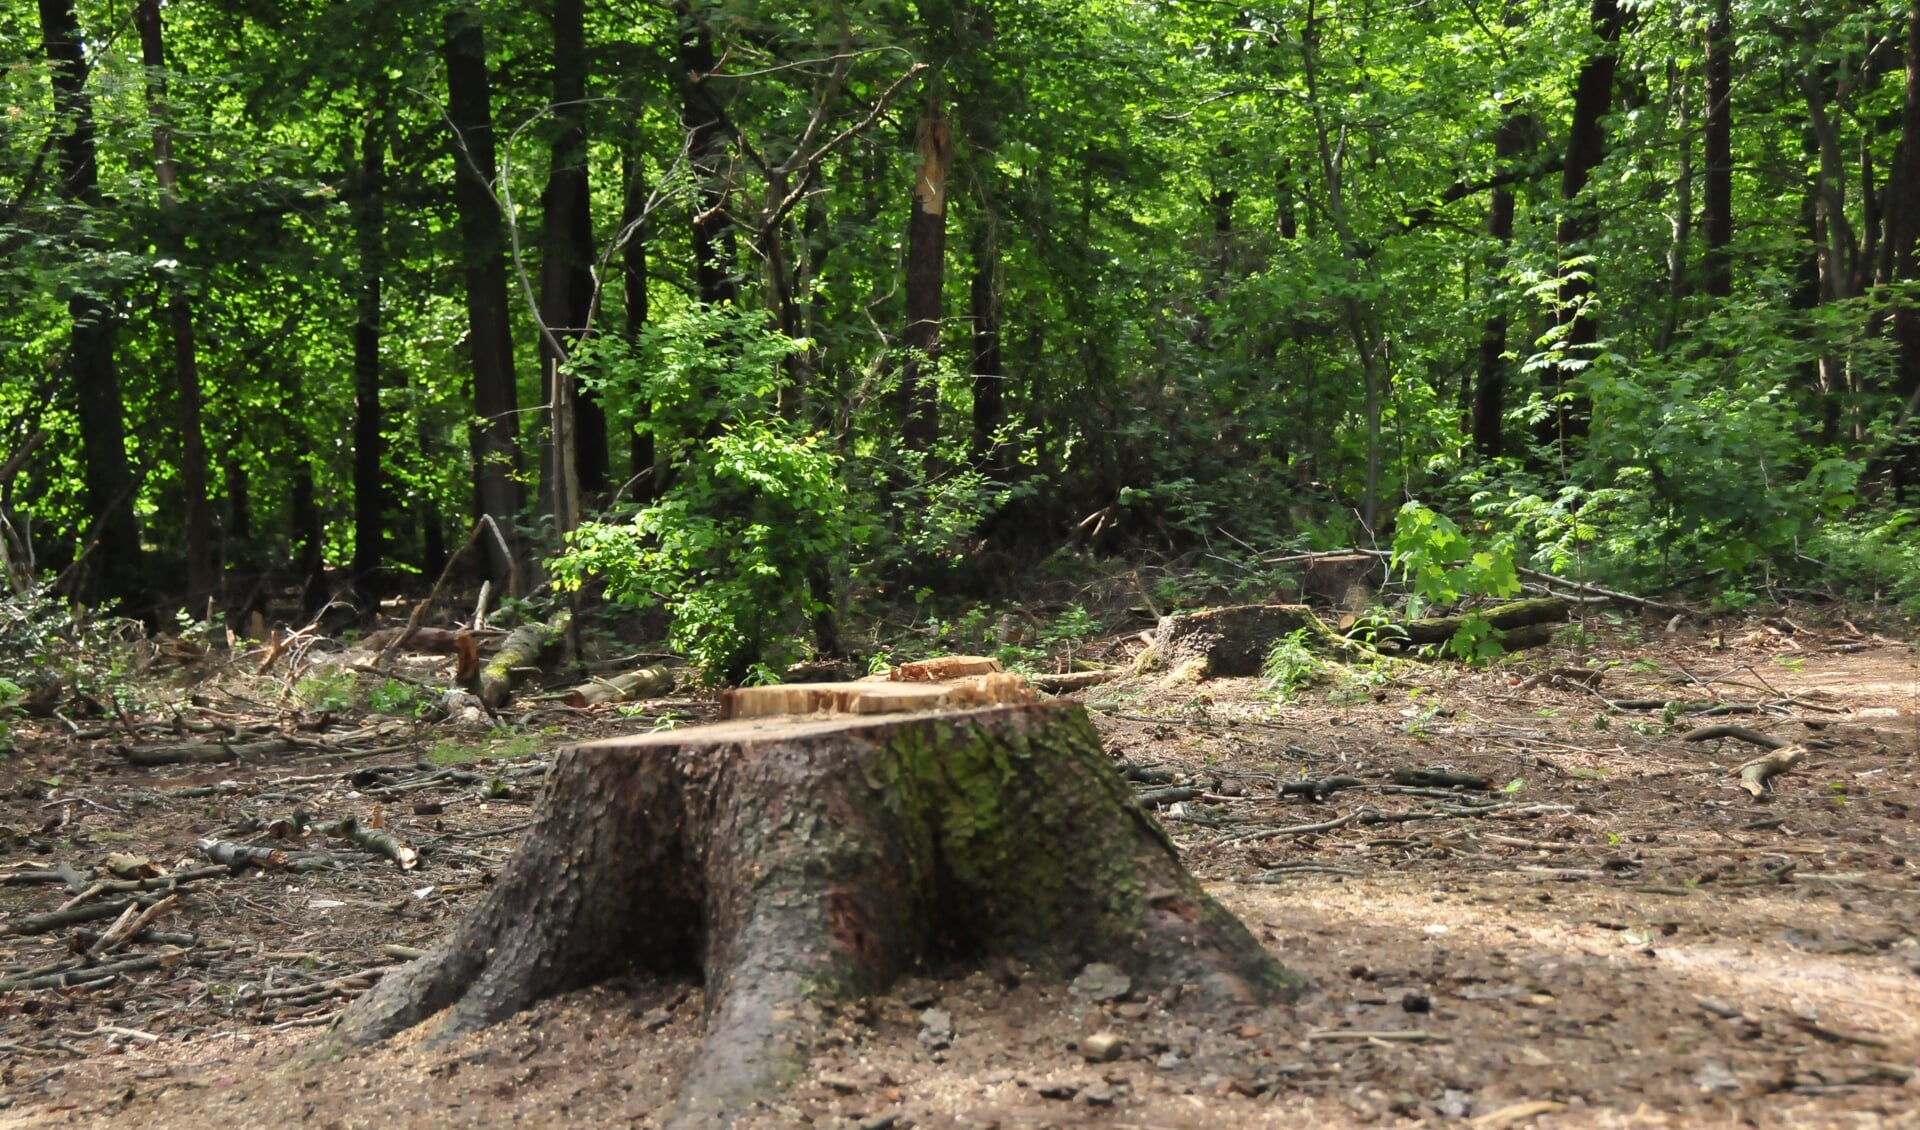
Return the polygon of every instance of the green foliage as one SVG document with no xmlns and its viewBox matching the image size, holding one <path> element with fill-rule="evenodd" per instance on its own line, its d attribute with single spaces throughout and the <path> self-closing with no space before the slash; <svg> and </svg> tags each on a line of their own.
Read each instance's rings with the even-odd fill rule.
<svg viewBox="0 0 1920 1130">
<path fill-rule="evenodd" d="M 1040 635 L 1043 642 L 1064 649 L 1066 669 L 1071 669 L 1074 652 L 1087 640 L 1098 634 L 1101 629 L 1100 623 L 1079 602 L 1068 606 Z"/>
<path fill-rule="evenodd" d="M 1505 598 L 1521 591 L 1510 537 L 1502 534 L 1485 547 L 1477 548 L 1452 520 L 1414 501 L 1401 508 L 1395 527 L 1392 564 L 1405 571 L 1414 595 L 1408 613 L 1417 617 L 1425 605 L 1452 603 L 1472 594 Z"/>
<path fill-rule="evenodd" d="M 820 591 L 831 567 L 870 533 L 849 507 L 839 456 L 801 425 L 749 411 L 780 384 L 779 363 L 805 344 L 785 338 L 762 317 L 698 308 L 651 328 L 637 357 L 608 346 L 597 358 L 599 384 L 656 406 L 641 425 L 672 445 L 681 462 L 665 493 L 625 523 L 593 522 L 580 527 L 551 566 L 560 585 L 578 588 L 590 577 L 601 579 L 609 599 L 638 607 L 661 605 L 672 615 L 671 642 L 685 651 L 708 679 L 741 683 L 759 666 L 779 667 L 796 655 L 805 619 L 830 609 L 831 594 Z"/>
<path fill-rule="evenodd" d="M 369 709 L 376 713 L 408 717 L 421 717 L 431 709 L 433 704 L 416 685 L 388 677 L 368 690 Z"/>
<path fill-rule="evenodd" d="M 1324 677 L 1327 671 L 1327 664 L 1312 651 L 1310 630 L 1302 628 L 1290 633 L 1275 643 L 1263 661 L 1262 672 L 1268 691 L 1283 702 L 1289 700 Z"/>
<path fill-rule="evenodd" d="M 311 710 L 327 712 L 341 712 L 352 708 L 359 682 L 354 672 L 342 667 L 324 667 L 297 680 L 293 689 L 293 694 Z"/>
</svg>

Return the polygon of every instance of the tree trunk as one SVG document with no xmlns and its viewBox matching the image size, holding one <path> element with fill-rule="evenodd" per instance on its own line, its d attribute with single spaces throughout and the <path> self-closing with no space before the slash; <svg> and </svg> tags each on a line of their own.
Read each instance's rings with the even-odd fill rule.
<svg viewBox="0 0 1920 1130">
<path fill-rule="evenodd" d="M 906 354 L 902 369 L 902 391 L 906 412 L 901 435 L 906 448 L 928 451 L 938 437 L 938 390 L 931 375 L 939 354 L 943 305 L 946 222 L 946 182 L 952 159 L 952 131 L 937 93 L 931 93 L 916 130 L 916 149 L 919 156 L 908 228 L 906 279 L 907 322 L 903 339 Z"/>
<path fill-rule="evenodd" d="M 454 12 L 447 15 L 444 48 L 455 173 L 454 195 L 464 266 L 475 421 L 469 426 L 469 444 L 474 462 L 475 492 L 480 512 L 492 516 L 500 532 L 511 540 L 521 505 L 518 477 L 522 467 L 518 437 L 518 405 L 510 311 L 504 223 L 492 187 L 497 174 L 496 146 L 491 121 L 491 85 L 487 67 L 484 34 L 475 12 Z M 490 537 L 487 542 L 490 575 L 503 594 L 517 572 L 511 555 L 518 551 L 512 540 L 506 548 Z"/>
<path fill-rule="evenodd" d="M 553 11 L 553 109 L 558 131 L 553 141 L 548 181 L 543 196 L 543 238 L 540 313 L 549 333 L 541 336 L 541 352 L 554 420 L 543 467 L 543 509 L 561 520 L 560 533 L 570 531 L 585 500 L 605 498 L 609 470 L 605 413 L 594 396 L 562 369 L 574 344 L 586 334 L 593 313 L 594 285 L 591 269 L 594 259 L 586 122 L 586 61 L 583 0 L 556 0 Z M 551 390 L 564 383 L 561 396 Z M 573 474 L 565 473 L 570 459 Z"/>
<path fill-rule="evenodd" d="M 1054 703 L 878 718 L 738 722 L 572 747 L 557 760 L 534 825 L 487 897 L 449 939 L 354 1003 L 333 1033 L 333 1046 L 373 1043 L 442 1013 L 431 1039 L 442 1040 L 507 1018 L 543 997 L 628 971 L 704 978 L 708 1031 L 664 1126 L 725 1127 L 794 1074 L 809 1054 L 811 1002 L 876 992 L 918 964 L 1008 956 L 1060 977 L 1093 960 L 1115 964 L 1147 986 L 1191 984 L 1214 1006 L 1284 999 L 1301 986 L 1182 868 L 1175 849 L 1113 769 L 1081 706 Z"/>
<path fill-rule="evenodd" d="M 328 598 L 325 574 L 324 545 L 324 525 L 316 503 L 316 486 L 311 466 L 302 454 L 295 475 L 289 509 L 294 538 L 299 544 L 298 562 L 302 583 L 301 607 L 303 616 L 311 620 L 318 615 Z"/>
<path fill-rule="evenodd" d="M 352 563 L 353 585 L 368 593 L 377 593 L 385 529 L 382 473 L 383 421 L 379 398 L 381 381 L 380 356 L 382 274 L 384 270 L 384 196 L 386 134 L 383 110 L 373 109 L 362 128 L 360 166 L 350 205 L 358 249 L 358 293 L 354 333 L 354 549 Z"/>
<path fill-rule="evenodd" d="M 682 121 L 688 135 L 689 160 L 698 184 L 690 228 L 697 297 L 705 305 L 716 306 L 737 298 L 727 204 L 730 187 L 727 172 L 728 137 L 724 113 L 707 79 L 718 67 L 710 31 L 693 19 L 684 0 L 675 8 L 684 21 L 679 48 L 679 69 L 684 77 Z"/>
<path fill-rule="evenodd" d="M 1683 305 L 1691 290 L 1689 255 L 1693 224 L 1693 163 L 1691 90 L 1689 80 L 1674 61 L 1668 60 L 1668 78 L 1678 116 L 1678 146 L 1674 184 L 1674 203 L 1669 222 L 1671 233 L 1667 258 L 1668 288 L 1666 308 L 1655 344 L 1656 353 L 1664 353 L 1671 347 L 1678 329 Z"/>
<path fill-rule="evenodd" d="M 1590 24 L 1599 42 L 1598 50 L 1585 61 L 1578 75 L 1561 186 L 1563 213 L 1555 232 L 1562 263 L 1584 253 L 1584 246 L 1599 233 L 1598 211 L 1581 198 L 1593 172 L 1604 158 L 1606 141 L 1602 120 L 1612 107 L 1617 59 L 1615 47 L 1627 19 L 1616 0 L 1591 0 Z M 1564 328 L 1560 344 L 1566 361 L 1548 370 L 1552 384 L 1546 390 L 1554 405 L 1542 420 L 1539 439 L 1543 446 L 1559 449 L 1565 439 L 1585 434 L 1587 413 L 1568 388 L 1576 374 L 1590 362 L 1598 334 L 1596 321 L 1587 306 L 1594 289 L 1586 268 L 1564 272 L 1559 290 L 1558 323 Z"/>
<path fill-rule="evenodd" d="M 972 240 L 973 275 L 970 286 L 970 312 L 972 324 L 972 436 L 970 456 L 977 467 L 987 465 L 993 450 L 994 434 L 1005 418 L 1004 376 L 1001 347 L 1002 303 L 998 238 L 993 217 L 983 207 L 975 222 Z"/>
<path fill-rule="evenodd" d="M 1701 225 L 1706 247 L 1702 265 L 1703 292 L 1711 296 L 1725 298 L 1732 294 L 1732 265 L 1730 251 L 1732 232 L 1731 84 L 1734 46 L 1730 0 L 1714 0 L 1713 11 L 1706 31 L 1703 208 Z"/>
<path fill-rule="evenodd" d="M 149 593 L 134 507 L 136 483 L 127 458 L 123 402 L 115 360 L 117 326 L 109 303 L 78 289 L 67 299 L 72 325 L 68 363 L 82 447 L 86 508 L 91 524 L 79 553 L 92 553 L 87 574 L 91 579 L 82 596 L 138 603 Z M 96 129 L 87 81 L 89 72 L 73 0 L 38 0 L 43 43 L 50 65 L 55 108 L 64 129 L 58 141 L 59 195 L 66 202 L 88 209 L 99 205 Z"/>
<path fill-rule="evenodd" d="M 1507 373 L 1506 350 L 1508 319 L 1503 307 L 1491 312 L 1483 325 L 1472 407 L 1472 433 L 1476 450 L 1483 459 L 1499 459 L 1503 453 L 1503 426 Z M 1527 150 L 1532 134 L 1532 120 L 1514 103 L 1507 103 L 1494 138 L 1496 173 L 1504 172 Z M 1496 279 L 1505 266 L 1506 250 L 1512 241 L 1516 202 L 1511 186 L 1499 185 L 1491 191 L 1486 232 L 1499 246 L 1497 261 L 1490 265 L 1489 280 Z"/>
<path fill-rule="evenodd" d="M 626 187 L 621 230 L 627 241 L 622 251 L 624 335 L 630 347 L 637 347 L 649 315 L 648 276 L 643 210 L 648 197 L 637 153 L 630 147 L 623 154 L 623 179 Z M 650 402 L 641 396 L 628 406 L 631 497 L 638 502 L 648 502 L 657 495 L 654 471 L 656 456 L 655 437 L 649 425 Z"/>
<path fill-rule="evenodd" d="M 182 519 L 186 556 L 186 610 L 197 618 L 208 614 L 216 583 L 207 488 L 209 467 L 201 417 L 202 399 L 198 376 L 194 319 L 191 304 L 182 287 L 175 283 L 168 304 L 178 405 L 181 448 Z M 166 82 L 163 24 L 158 0 L 139 0 L 134 12 L 146 74 L 148 109 L 153 122 L 153 143 L 157 181 L 162 209 L 171 212 L 177 202 L 177 173 L 173 155 Z M 180 239 L 170 234 L 166 237 L 169 253 L 177 260 L 181 255 Z"/>
<path fill-rule="evenodd" d="M 1901 137 L 1887 185 L 1886 200 L 1887 229 L 1892 259 L 1892 277 L 1900 283 L 1920 279 L 1920 0 L 1913 0 L 1907 15 L 1905 54 L 1905 90 L 1901 121 Z M 1895 486 L 1902 498 L 1920 482 L 1920 442 L 1912 434 L 1914 417 L 1920 410 L 1920 314 L 1910 299 L 1897 304 L 1893 317 L 1893 334 L 1899 351 L 1895 391 L 1904 407 L 1895 427 L 1892 466 Z"/>
</svg>

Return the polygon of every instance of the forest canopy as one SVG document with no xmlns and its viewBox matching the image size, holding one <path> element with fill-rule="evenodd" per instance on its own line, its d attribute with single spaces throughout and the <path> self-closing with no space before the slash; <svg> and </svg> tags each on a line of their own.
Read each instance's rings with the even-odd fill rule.
<svg viewBox="0 0 1920 1130">
<path fill-rule="evenodd" d="M 1469 549 L 1607 584 L 1688 591 L 1730 607 L 1794 589 L 1920 600 L 1909 503 L 1920 469 L 1913 416 L 1920 403 L 1920 4 L 1463 0 L 1181 4 L 1110 0 L 587 3 L 3 0 L 0 40 L 0 565 L 13 592 L 43 587 L 147 617 L 322 606 L 430 584 L 485 515 L 472 565 L 509 598 L 592 585 L 617 602 L 667 608 L 676 642 L 714 673 L 842 646 L 838 621 L 858 595 L 985 592 L 1059 554 L 1188 554 L 1258 588 L 1274 552 L 1391 545 L 1404 506 Z"/>
</svg>

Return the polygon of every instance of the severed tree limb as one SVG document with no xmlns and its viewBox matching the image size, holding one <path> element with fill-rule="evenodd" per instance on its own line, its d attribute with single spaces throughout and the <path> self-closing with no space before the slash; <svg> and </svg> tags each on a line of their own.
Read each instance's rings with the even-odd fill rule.
<svg viewBox="0 0 1920 1130">
<path fill-rule="evenodd" d="M 1730 724 L 1716 724 L 1693 729 L 1681 736 L 1681 740 L 1690 742 L 1726 738 L 1733 738 L 1771 750 L 1786 748 L 1790 743 L 1742 726 Z"/>
<path fill-rule="evenodd" d="M 1613 601 L 1664 613 L 1680 615 L 1697 619 L 1700 614 L 1684 606 L 1655 601 L 1583 582 L 1578 582 L 1541 571 L 1520 567 L 1515 570 L 1520 574 L 1545 584 L 1559 586 L 1582 593 L 1604 597 Z"/>
<path fill-rule="evenodd" d="M 1808 749 L 1798 745 L 1785 745 L 1759 758 L 1747 762 L 1731 771 L 1755 800 L 1762 800 L 1773 791 L 1771 780 L 1792 770 L 1804 759 Z"/>
<path fill-rule="evenodd" d="M 317 830 L 345 839 L 367 850 L 381 855 L 395 863 L 403 870 L 410 870 L 418 866 L 418 851 L 404 844 L 386 829 L 362 827 L 356 817 L 348 816 L 333 824 L 320 826 Z"/>
</svg>

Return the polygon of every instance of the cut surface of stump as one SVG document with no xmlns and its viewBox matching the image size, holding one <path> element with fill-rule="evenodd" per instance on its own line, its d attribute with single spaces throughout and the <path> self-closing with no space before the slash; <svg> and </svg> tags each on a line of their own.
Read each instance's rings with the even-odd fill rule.
<svg viewBox="0 0 1920 1130">
<path fill-rule="evenodd" d="M 737 721 L 572 747 L 556 761 L 534 825 L 484 901 L 447 940 L 355 1002 L 333 1032 L 334 1046 L 370 1044 L 434 1017 L 436 1040 L 504 1019 L 543 997 L 620 974 L 695 975 L 705 982 L 709 1031 L 666 1126 L 726 1126 L 795 1075 L 810 1054 L 805 1001 L 878 992 L 911 968 L 1004 956 L 1065 977 L 1092 961 L 1114 964 L 1145 987 L 1183 985 L 1216 1002 L 1266 1003 L 1293 995 L 1300 983 L 1199 886 L 1108 760 L 1083 710 L 1077 704 L 1049 703 L 887 716 Z"/>
<path fill-rule="evenodd" d="M 1312 650 L 1333 654 L 1358 654 L 1362 649 L 1337 634 L 1307 606 L 1295 604 L 1258 604 L 1225 607 L 1163 617 L 1151 645 L 1160 664 L 1176 674 L 1191 674 L 1201 678 L 1257 676 L 1274 645 L 1296 631 L 1305 630 Z"/>
</svg>

